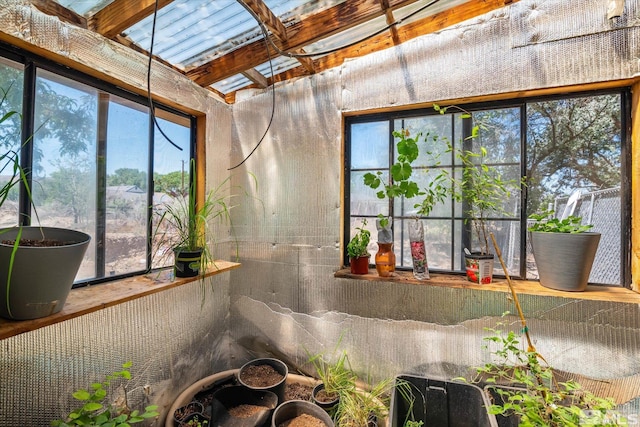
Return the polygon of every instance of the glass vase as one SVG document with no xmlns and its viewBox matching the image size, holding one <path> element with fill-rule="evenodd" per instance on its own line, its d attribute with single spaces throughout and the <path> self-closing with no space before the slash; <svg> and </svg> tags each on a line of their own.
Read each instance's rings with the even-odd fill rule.
<svg viewBox="0 0 640 427">
<path fill-rule="evenodd" d="M 375 263 L 377 272 L 380 277 L 389 277 L 395 275 L 396 256 L 393 250 L 393 243 L 384 243 L 378 242 L 379 249 L 375 256 Z"/>
<path fill-rule="evenodd" d="M 430 279 L 426 254 L 424 239 L 424 229 L 422 221 L 415 219 L 409 223 L 409 232 L 410 246 L 413 265 L 413 277 L 419 280 L 426 280 Z"/>
</svg>

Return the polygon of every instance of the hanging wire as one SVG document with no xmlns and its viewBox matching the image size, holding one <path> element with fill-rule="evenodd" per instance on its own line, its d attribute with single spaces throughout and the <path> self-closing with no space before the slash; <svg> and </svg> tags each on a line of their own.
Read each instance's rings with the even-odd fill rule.
<svg viewBox="0 0 640 427">
<path fill-rule="evenodd" d="M 263 35 L 265 43 L 271 75 L 274 75 L 273 65 L 269 45 L 270 44 L 278 54 L 292 58 L 302 58 L 327 55 L 353 46 L 359 44 L 384 32 L 432 6 L 441 0 L 433 0 L 404 17 L 400 18 L 380 29 L 374 32 L 354 41 L 328 50 L 310 53 L 296 53 L 282 50 L 270 39 L 268 31 L 258 15 L 242 0 L 237 0 L 251 15 L 256 21 Z M 173 142 L 164 132 L 158 124 L 155 113 L 155 107 L 152 100 L 150 79 L 156 23 L 158 7 L 158 0 L 155 0 L 153 18 L 147 77 L 147 89 L 149 102 L 151 110 L 151 115 L 155 125 L 163 136 L 174 146 L 182 151 L 182 148 Z M 269 122 L 262 136 L 248 155 L 239 163 L 227 170 L 232 170 L 237 168 L 246 162 L 262 143 L 271 127 L 273 121 L 276 105 L 275 84 L 272 84 L 272 107 Z"/>
<path fill-rule="evenodd" d="M 265 26 L 258 15 L 242 0 L 237 0 L 252 16 L 258 24 L 265 40 L 266 49 L 271 75 L 274 76 L 273 65 L 269 47 L 269 43 L 278 54 L 292 58 L 301 58 L 326 55 L 355 45 L 359 44 L 384 32 L 421 12 L 439 2 L 441 0 L 433 0 L 404 17 L 396 20 L 377 31 L 347 44 L 327 50 L 313 53 L 295 53 L 281 50 L 271 39 Z M 272 124 L 276 105 L 275 84 L 272 84 L 272 107 L 270 120 L 262 136 L 250 153 L 238 164 L 227 170 L 232 170 L 244 164 L 262 143 Z"/>
<path fill-rule="evenodd" d="M 267 30 L 257 14 L 252 9 L 246 5 L 243 0 L 237 0 L 252 16 L 258 24 L 263 34 L 268 60 L 271 75 L 273 76 L 274 74 L 272 59 L 269 47 L 269 42 L 271 42 Z M 257 149 L 263 141 L 271 127 L 275 113 L 276 101 L 275 84 L 271 84 L 272 94 L 272 105 L 270 117 L 268 124 L 262 136 L 248 155 L 238 164 L 228 169 L 229 171 L 237 168 L 246 162 L 249 158 Z"/>
<path fill-rule="evenodd" d="M 150 46 L 149 53 L 149 58 L 147 70 L 147 92 L 148 100 L 150 107 L 151 116 L 154 123 L 157 128 L 167 141 L 176 148 L 181 151 L 184 149 L 178 145 L 163 131 L 158 122 L 156 116 L 155 112 L 155 108 L 152 97 L 151 92 L 151 67 L 152 63 L 154 42 L 156 25 L 156 21 L 158 9 L 158 0 L 155 0 L 153 17 L 152 26 Z"/>
</svg>

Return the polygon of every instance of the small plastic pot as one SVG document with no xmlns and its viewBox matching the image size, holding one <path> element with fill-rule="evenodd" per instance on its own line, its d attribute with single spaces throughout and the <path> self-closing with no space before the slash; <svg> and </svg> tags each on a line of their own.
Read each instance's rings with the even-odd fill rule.
<svg viewBox="0 0 640 427">
<path fill-rule="evenodd" d="M 311 402 L 300 400 L 290 400 L 278 406 L 273 414 L 271 427 L 279 427 L 286 422 L 302 415 L 309 415 L 320 420 L 328 427 L 334 427 L 333 421 L 326 411 L 315 404 Z"/>
<path fill-rule="evenodd" d="M 335 399 L 329 401 L 323 400 L 319 400 L 316 395 L 324 389 L 324 384 L 320 383 L 313 388 L 312 395 L 312 399 L 314 403 L 329 413 L 336 407 L 339 401 L 339 397 L 337 395 Z"/>
<path fill-rule="evenodd" d="M 254 390 L 266 391 L 270 391 L 276 394 L 278 398 L 278 404 L 284 402 L 286 380 L 288 373 L 288 368 L 286 364 L 278 359 L 268 358 L 258 358 L 260 359 L 255 359 L 247 363 L 241 367 L 238 373 L 238 380 L 241 385 Z M 250 368 L 259 366 L 266 365 L 270 366 L 283 377 L 281 380 L 274 384 L 262 384 L 258 385 L 254 384 L 248 384 L 244 379 L 244 373 Z"/>
<path fill-rule="evenodd" d="M 208 419 L 201 413 L 192 413 L 183 419 L 178 425 L 180 427 L 208 427 L 209 423 Z"/>
<path fill-rule="evenodd" d="M 174 426 L 179 426 L 187 420 L 193 414 L 199 414 L 202 420 L 204 409 L 203 405 L 199 402 L 195 401 L 192 401 L 187 404 L 176 409 L 173 414 L 174 422 Z"/>
</svg>

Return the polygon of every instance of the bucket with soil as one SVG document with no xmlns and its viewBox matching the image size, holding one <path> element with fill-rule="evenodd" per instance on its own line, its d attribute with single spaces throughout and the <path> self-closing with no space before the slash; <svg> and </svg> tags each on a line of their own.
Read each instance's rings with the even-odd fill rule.
<svg viewBox="0 0 640 427">
<path fill-rule="evenodd" d="M 324 409 L 313 403 L 308 401 L 292 400 L 283 403 L 277 407 L 273 414 L 271 427 L 333 427 L 334 424 L 331 418 Z"/>
<path fill-rule="evenodd" d="M 280 360 L 269 358 L 261 358 L 252 360 L 241 367 L 238 374 L 238 380 L 240 384 L 252 390 L 265 391 L 270 391 L 276 394 L 278 398 L 278 404 L 284 402 L 285 398 L 285 384 L 288 373 L 288 368 L 286 364 Z"/>
<path fill-rule="evenodd" d="M 273 411 L 277 405 L 278 399 L 276 394 L 270 391 L 248 389 L 243 386 L 239 385 L 237 386 L 231 386 L 222 388 L 213 394 L 213 399 L 211 403 L 211 420 L 214 425 L 228 427 L 250 427 L 261 426 L 268 421 Z"/>
</svg>

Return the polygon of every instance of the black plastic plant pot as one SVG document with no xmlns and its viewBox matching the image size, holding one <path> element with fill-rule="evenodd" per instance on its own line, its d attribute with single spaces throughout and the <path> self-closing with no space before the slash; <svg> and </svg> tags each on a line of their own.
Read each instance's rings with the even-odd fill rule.
<svg viewBox="0 0 640 427">
<path fill-rule="evenodd" d="M 424 426 L 435 427 L 498 427 L 495 416 L 488 413 L 490 402 L 486 394 L 477 385 L 454 381 L 448 381 L 416 376 L 403 375 L 396 377 L 396 386 L 392 394 L 390 410 L 390 427 L 403 427 L 406 420 L 422 421 Z M 413 398 L 413 407 L 403 395 L 403 391 L 398 388 L 402 386 L 401 382 L 408 385 Z"/>
<path fill-rule="evenodd" d="M 300 400 L 290 400 L 279 405 L 273 413 L 271 427 L 281 427 L 290 421 L 302 416 L 310 416 L 323 422 L 326 427 L 333 427 L 334 425 L 333 421 L 326 411 L 312 402 Z"/>
<path fill-rule="evenodd" d="M 91 239 L 88 234 L 74 230 L 58 228 L 34 226 L 21 228 L 20 240 L 46 241 L 50 240 L 65 243 L 60 246 L 19 246 L 15 252 L 13 244 L 0 243 L 0 316 L 8 319 L 23 320 L 45 317 L 61 311 L 66 301 Z M 19 227 L 0 229 L 0 241 L 8 241 L 15 240 L 19 233 Z M 10 279 L 8 273 L 12 255 L 14 259 Z"/>
<path fill-rule="evenodd" d="M 238 373 L 238 382 L 242 385 L 253 390 L 271 391 L 277 395 L 278 399 L 278 403 L 284 402 L 286 380 L 288 373 L 288 368 L 286 364 L 278 359 L 268 358 L 260 358 L 250 361 L 241 367 Z M 253 370 L 260 369 L 259 367 L 267 365 L 274 369 L 282 377 L 277 383 L 268 384 L 263 382 L 257 383 L 247 383 L 245 374 L 248 369 Z"/>
<path fill-rule="evenodd" d="M 177 427 L 181 426 L 192 414 L 196 414 L 200 415 L 200 419 L 202 419 L 204 411 L 204 407 L 200 402 L 196 401 L 191 401 L 191 402 L 175 410 L 173 414 L 174 424 Z"/>
<path fill-rule="evenodd" d="M 503 405 L 504 401 L 503 397 L 498 390 L 512 394 L 519 393 L 525 393 L 528 391 L 523 388 L 512 387 L 506 386 L 488 385 L 484 387 L 485 393 L 491 402 L 498 405 Z M 520 416 L 513 414 L 506 416 L 499 414 L 495 416 L 498 426 L 499 427 L 518 427 L 520 423 Z"/>
<path fill-rule="evenodd" d="M 324 383 L 320 383 L 313 388 L 312 393 L 312 399 L 315 404 L 322 408 L 326 411 L 330 413 L 337 405 L 339 401 L 339 396 L 337 396 L 331 400 L 324 400 L 318 398 L 318 394 L 325 389 Z M 326 392 L 325 395 L 326 397 Z"/>
<path fill-rule="evenodd" d="M 258 427 L 264 425 L 270 418 L 278 403 L 278 398 L 276 394 L 270 391 L 264 390 L 253 390 L 241 385 L 224 387 L 214 393 L 211 405 L 211 420 L 212 424 L 218 427 Z M 253 409 L 248 413 L 239 413 L 239 409 L 243 407 L 249 407 Z"/>
<path fill-rule="evenodd" d="M 192 413 L 179 423 L 177 427 L 207 427 L 210 425 L 208 420 L 203 414 L 199 413 Z"/>
<path fill-rule="evenodd" d="M 175 277 L 195 277 L 200 274 L 201 262 L 203 249 L 190 250 L 186 250 L 182 248 L 175 248 L 174 251 L 175 260 L 174 265 L 174 273 Z"/>
</svg>

